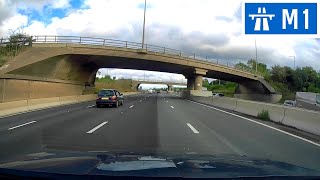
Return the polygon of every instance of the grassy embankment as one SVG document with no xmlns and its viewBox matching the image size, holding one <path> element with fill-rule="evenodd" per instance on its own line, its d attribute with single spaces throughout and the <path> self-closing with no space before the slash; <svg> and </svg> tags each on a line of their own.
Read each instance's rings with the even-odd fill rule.
<svg viewBox="0 0 320 180">
<path fill-rule="evenodd" d="M 121 79 L 115 80 L 117 79 L 112 78 L 109 76 L 104 76 L 106 77 L 98 78 L 98 77 L 96 78 L 95 87 L 95 93 L 102 89 L 116 89 L 120 91 L 121 92 L 131 92 L 136 91 L 136 90 L 132 88 L 132 80 L 128 79 Z"/>
</svg>

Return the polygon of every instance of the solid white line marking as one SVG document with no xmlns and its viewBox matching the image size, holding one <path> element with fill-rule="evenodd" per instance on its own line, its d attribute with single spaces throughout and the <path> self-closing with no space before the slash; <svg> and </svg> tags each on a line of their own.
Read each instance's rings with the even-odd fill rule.
<svg viewBox="0 0 320 180">
<path fill-rule="evenodd" d="M 30 124 L 34 123 L 37 121 L 33 121 L 26 123 L 16 126 L 10 128 L 7 130 L 10 130 L 24 126 Z"/>
<path fill-rule="evenodd" d="M 172 105 L 171 108 L 174 108 Z"/>
<path fill-rule="evenodd" d="M 91 134 L 92 133 L 104 125 L 108 123 L 108 121 L 106 121 L 102 123 L 97 126 L 86 133 Z"/>
<path fill-rule="evenodd" d="M 320 147 L 320 144 L 309 140 L 299 136 L 293 134 L 279 129 L 262 123 L 260 122 L 258 122 L 248 118 L 235 114 L 229 112 L 216 108 L 206 105 L 193 101 L 189 100 L 187 100 L 187 101 L 200 105 L 216 110 L 224 113 L 232 115 L 236 117 L 238 117 L 251 122 L 261 125 L 265 127 L 267 127 L 274 130 L 285 134 L 296 138 L 312 144 Z"/>
<path fill-rule="evenodd" d="M 94 105 L 91 105 L 89 106 L 86 107 L 89 108 L 96 106 Z"/>
<path fill-rule="evenodd" d="M 167 103 L 169 102 L 167 101 L 166 101 Z"/>
<path fill-rule="evenodd" d="M 134 107 L 134 105 L 132 105 L 128 108 L 130 108 Z"/>
<path fill-rule="evenodd" d="M 200 132 L 198 131 L 189 123 L 187 123 L 187 124 L 192 131 L 196 134 L 198 134 Z"/>
<path fill-rule="evenodd" d="M 139 101 L 142 102 L 142 100 Z"/>
</svg>

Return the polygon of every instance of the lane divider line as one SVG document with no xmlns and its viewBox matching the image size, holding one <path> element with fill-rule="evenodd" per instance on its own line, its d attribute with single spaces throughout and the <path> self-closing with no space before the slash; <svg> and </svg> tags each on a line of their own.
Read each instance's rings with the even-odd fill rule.
<svg viewBox="0 0 320 180">
<path fill-rule="evenodd" d="M 189 123 L 187 123 L 187 124 L 192 131 L 196 134 L 200 133 L 198 132 L 200 131 L 196 131 L 198 130 L 196 129 Z"/>
<path fill-rule="evenodd" d="M 169 102 L 167 101 L 166 101 L 167 103 Z"/>
<path fill-rule="evenodd" d="M 104 125 L 108 123 L 108 121 L 106 121 L 102 123 L 95 127 L 89 131 L 88 130 L 87 134 L 91 134 L 92 133 Z"/>
<path fill-rule="evenodd" d="M 128 108 L 130 108 L 134 107 L 134 105 L 132 105 Z"/>
<path fill-rule="evenodd" d="M 7 129 L 10 130 L 15 129 L 23 126 L 31 124 L 37 122 L 35 121 L 30 121 L 32 122 L 28 122 L 17 126 L 15 126 Z"/>
<path fill-rule="evenodd" d="M 174 108 L 172 105 L 171 108 Z"/>
<path fill-rule="evenodd" d="M 94 106 L 96 105 L 91 105 L 89 106 L 85 107 L 87 108 L 96 107 Z"/>
<path fill-rule="evenodd" d="M 320 147 L 320 144 L 304 138 L 293 134 L 279 129 L 265 124 L 242 116 L 225 111 L 214 107 L 199 103 L 194 101 L 189 100 L 185 100 L 199 105 L 206 107 L 222 112 L 236 117 L 241 118 L 248 121 L 255 123 L 260 125 L 274 130 L 285 134 L 301 140 L 309 143 Z"/>
</svg>

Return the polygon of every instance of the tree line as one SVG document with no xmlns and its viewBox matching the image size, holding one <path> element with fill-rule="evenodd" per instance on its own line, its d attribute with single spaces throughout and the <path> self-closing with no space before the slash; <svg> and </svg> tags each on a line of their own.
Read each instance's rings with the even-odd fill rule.
<svg viewBox="0 0 320 180">
<path fill-rule="evenodd" d="M 257 69 L 258 73 L 262 75 L 268 83 L 269 83 L 275 88 L 277 92 L 283 95 L 282 101 L 295 98 L 295 93 L 301 91 L 305 92 L 309 92 L 320 93 L 320 73 L 311 66 L 293 68 L 286 66 L 275 65 L 270 68 L 265 64 L 259 62 L 257 65 Z M 209 83 L 207 79 L 203 79 L 203 87 L 206 87 L 209 91 L 225 93 L 232 97 L 237 86 L 237 83 L 219 80 L 213 81 Z M 245 63 L 240 62 L 235 66 L 241 70 L 243 68 L 256 70 L 256 60 L 250 59 Z"/>
<path fill-rule="evenodd" d="M 304 92 L 309 92 L 320 93 L 320 72 L 314 69 L 313 67 L 309 66 L 293 68 L 286 66 L 274 65 L 269 69 L 266 64 L 262 63 L 258 63 L 257 68 L 258 72 L 262 74 L 267 82 L 269 82 L 276 90 L 278 92 L 282 94 L 284 98 L 290 99 L 294 99 L 295 92 L 303 91 Z M 235 66 L 241 67 L 242 66 L 249 68 L 255 69 L 256 64 L 255 60 L 251 59 L 246 63 L 239 63 Z"/>
<path fill-rule="evenodd" d="M 268 82 L 273 85 L 277 88 L 285 88 L 289 91 L 293 92 L 302 91 L 309 92 L 320 93 L 320 72 L 317 72 L 313 67 L 309 66 L 301 67 L 297 67 L 295 70 L 290 67 L 286 66 L 275 65 L 268 69 L 266 64 L 262 63 L 258 63 L 257 69 L 259 73 L 261 73 Z M 251 68 L 255 68 L 255 61 L 251 59 L 246 64 L 242 63 L 238 63 L 237 66 L 246 66 Z"/>
</svg>

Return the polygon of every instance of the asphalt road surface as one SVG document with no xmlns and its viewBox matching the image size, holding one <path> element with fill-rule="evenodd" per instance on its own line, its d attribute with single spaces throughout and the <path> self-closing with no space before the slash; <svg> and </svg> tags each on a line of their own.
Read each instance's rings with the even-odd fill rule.
<svg viewBox="0 0 320 180">
<path fill-rule="evenodd" d="M 156 93 L 152 94 L 142 94 L 127 96 L 124 105 L 117 108 L 108 107 L 102 108 L 95 108 L 95 102 L 81 103 L 42 110 L 8 117 L 0 119 L 0 162 L 27 153 L 41 152 L 50 149 L 65 151 L 85 151 L 96 152 L 100 151 L 139 152 L 160 152 L 211 154 L 217 155 L 226 154 L 245 155 L 249 157 L 275 160 L 320 170 L 320 149 L 319 145 L 274 129 L 270 126 L 264 126 L 248 119 L 228 113 L 203 105 L 183 99 L 174 94 Z"/>
</svg>

